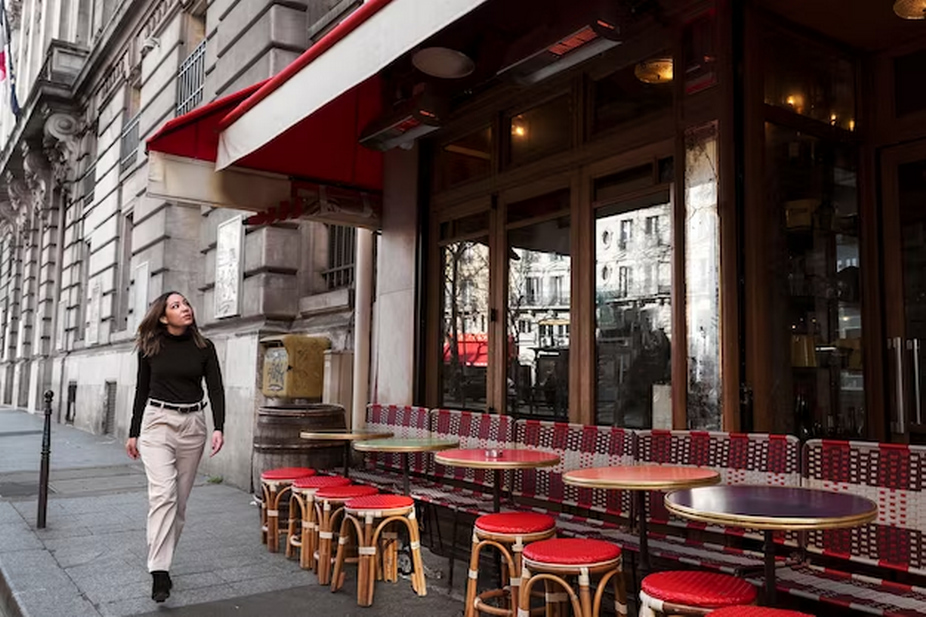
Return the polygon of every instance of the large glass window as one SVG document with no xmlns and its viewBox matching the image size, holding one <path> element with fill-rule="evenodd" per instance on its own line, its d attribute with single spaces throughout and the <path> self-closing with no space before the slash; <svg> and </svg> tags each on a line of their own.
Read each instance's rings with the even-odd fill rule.
<svg viewBox="0 0 926 617">
<path fill-rule="evenodd" d="M 564 420 L 568 417 L 569 383 L 570 290 L 571 270 L 570 245 L 569 190 L 563 190 L 508 205 L 508 211 L 509 227 L 507 235 L 509 272 L 507 329 L 509 340 L 509 362 L 507 378 L 507 393 L 509 414 Z M 528 218 L 529 213 L 543 213 L 538 217 Z"/>
<path fill-rule="evenodd" d="M 722 427 L 721 407 L 720 230 L 718 207 L 718 149 L 716 125 L 711 124 L 687 131 L 686 138 L 685 185 L 686 308 L 688 361 L 688 428 L 718 430 Z"/>
<path fill-rule="evenodd" d="M 488 213 L 481 213 L 441 225 L 441 341 L 442 369 L 440 373 L 441 406 L 445 407 L 484 411 L 486 407 L 487 385 L 487 373 L 489 364 L 488 309 L 489 285 Z"/>
<path fill-rule="evenodd" d="M 803 439 L 818 437 L 858 438 L 864 434 L 865 406 L 862 353 L 859 226 L 855 148 L 826 141 L 787 127 L 766 123 L 766 163 L 767 210 L 775 216 L 772 251 L 768 257 L 772 308 L 767 326 L 774 334 L 776 342 L 769 351 L 773 371 L 782 377 L 769 405 L 777 419 L 776 430 L 792 429 Z"/>
<path fill-rule="evenodd" d="M 660 271 L 671 272 L 672 243 L 670 234 L 671 206 L 667 190 L 654 194 L 599 207 L 596 211 L 595 233 L 596 241 L 596 348 L 597 392 L 596 423 L 635 428 L 672 428 L 671 389 L 671 287 L 660 280 Z M 634 239 L 631 230 L 635 227 L 644 231 L 643 237 Z M 616 235 L 621 240 L 615 243 L 610 240 Z"/>
</svg>

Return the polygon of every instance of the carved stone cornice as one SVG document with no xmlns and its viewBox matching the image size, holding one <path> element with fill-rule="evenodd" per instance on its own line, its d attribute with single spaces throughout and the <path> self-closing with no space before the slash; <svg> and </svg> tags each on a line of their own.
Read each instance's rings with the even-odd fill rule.
<svg viewBox="0 0 926 617">
<path fill-rule="evenodd" d="M 53 112 L 46 111 L 46 117 L 43 142 L 44 152 L 50 165 L 56 185 L 60 187 L 73 183 L 76 179 L 75 168 L 80 146 L 80 138 L 85 128 L 77 116 L 64 112 Z"/>
</svg>

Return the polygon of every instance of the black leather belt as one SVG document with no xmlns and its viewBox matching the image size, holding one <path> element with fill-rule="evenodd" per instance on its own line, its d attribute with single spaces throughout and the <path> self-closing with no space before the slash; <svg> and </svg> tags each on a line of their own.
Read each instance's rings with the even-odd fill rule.
<svg viewBox="0 0 926 617">
<path fill-rule="evenodd" d="M 208 403 L 204 401 L 197 403 L 185 405 L 171 403 L 149 399 L 148 404 L 154 407 L 176 411 L 182 413 L 190 413 L 199 411 L 206 408 Z"/>
</svg>

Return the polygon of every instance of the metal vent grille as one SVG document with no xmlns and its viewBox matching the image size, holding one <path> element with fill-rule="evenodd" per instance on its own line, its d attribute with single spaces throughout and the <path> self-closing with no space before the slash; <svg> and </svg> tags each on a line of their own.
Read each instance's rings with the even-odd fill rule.
<svg viewBox="0 0 926 617">
<path fill-rule="evenodd" d="M 117 391 L 117 383 L 112 381 L 107 381 L 105 384 L 105 411 L 103 431 L 104 434 L 112 434 L 115 426 L 116 395 Z"/>
</svg>

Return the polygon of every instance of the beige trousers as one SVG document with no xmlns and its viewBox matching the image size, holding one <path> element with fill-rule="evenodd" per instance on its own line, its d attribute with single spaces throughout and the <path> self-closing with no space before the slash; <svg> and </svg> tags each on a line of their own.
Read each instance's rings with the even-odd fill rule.
<svg viewBox="0 0 926 617">
<path fill-rule="evenodd" d="M 149 507 L 147 521 L 148 571 L 169 571 L 175 549 L 184 525 L 187 501 L 193 485 L 206 440 L 206 424 L 203 412 L 181 413 L 148 405 L 145 409 L 138 447 L 147 474 Z"/>
</svg>

